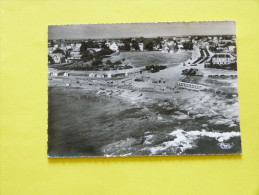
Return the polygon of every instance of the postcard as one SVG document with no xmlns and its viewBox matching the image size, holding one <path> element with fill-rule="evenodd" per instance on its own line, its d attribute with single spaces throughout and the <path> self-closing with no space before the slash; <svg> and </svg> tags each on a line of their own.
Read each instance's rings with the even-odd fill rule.
<svg viewBox="0 0 259 195">
<path fill-rule="evenodd" d="M 236 39 L 236 21 L 208 21 L 206 22 L 178 22 L 156 23 L 87 24 L 71 25 L 49 25 L 48 30 L 48 157 L 83 157 L 144 156 L 193 155 L 224 154 L 241 154 L 241 140 L 238 95 Z"/>
</svg>

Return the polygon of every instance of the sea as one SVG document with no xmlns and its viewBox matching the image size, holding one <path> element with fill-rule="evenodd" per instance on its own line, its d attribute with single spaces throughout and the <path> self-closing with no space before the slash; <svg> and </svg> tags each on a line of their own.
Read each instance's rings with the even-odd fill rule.
<svg viewBox="0 0 259 195">
<path fill-rule="evenodd" d="M 48 155 L 52 157 L 107 156 L 142 156 L 165 155 L 215 154 L 237 154 L 241 152 L 241 141 L 239 129 L 232 128 L 223 130 L 218 127 L 208 125 L 205 127 L 201 125 L 212 119 L 205 116 L 198 119 L 194 119 L 186 114 L 179 115 L 180 111 L 175 108 L 168 110 L 159 107 L 157 103 L 131 103 L 119 97 L 103 95 L 97 95 L 93 92 L 84 89 L 67 87 L 49 87 L 48 94 Z"/>
</svg>

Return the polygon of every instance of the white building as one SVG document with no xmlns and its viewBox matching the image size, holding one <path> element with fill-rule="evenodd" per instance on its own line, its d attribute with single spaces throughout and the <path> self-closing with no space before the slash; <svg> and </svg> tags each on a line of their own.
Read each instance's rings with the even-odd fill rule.
<svg viewBox="0 0 259 195">
<path fill-rule="evenodd" d="M 89 77 L 93 77 L 91 78 L 96 77 L 96 74 L 95 73 L 91 73 L 90 72 Z"/>
<path fill-rule="evenodd" d="M 211 60 L 212 58 L 212 64 L 226 65 L 237 62 L 235 61 L 235 57 L 228 53 L 219 53 L 215 54 L 214 56 L 212 56 Z"/>
<path fill-rule="evenodd" d="M 139 47 L 140 51 L 143 51 L 144 49 L 144 44 L 143 43 L 139 43 Z"/>
<path fill-rule="evenodd" d="M 116 43 L 112 43 L 109 47 L 110 49 L 114 51 L 118 51 L 118 47 Z"/>
<path fill-rule="evenodd" d="M 70 58 L 73 59 L 81 59 L 82 54 L 80 54 L 80 52 L 71 51 L 70 54 Z"/>
<path fill-rule="evenodd" d="M 228 46 L 228 50 L 233 53 L 234 52 L 236 51 L 236 46 Z"/>
</svg>

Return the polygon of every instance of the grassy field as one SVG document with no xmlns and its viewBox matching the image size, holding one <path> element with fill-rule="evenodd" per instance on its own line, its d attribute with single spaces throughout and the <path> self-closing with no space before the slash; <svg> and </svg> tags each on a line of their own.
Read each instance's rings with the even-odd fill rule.
<svg viewBox="0 0 259 195">
<path fill-rule="evenodd" d="M 161 51 L 154 51 L 146 52 L 148 51 L 144 52 L 122 52 L 117 56 L 113 56 L 108 58 L 104 58 L 102 62 L 105 62 L 109 60 L 113 62 L 120 61 L 122 62 L 124 58 L 126 60 L 122 63 L 125 65 L 130 65 L 134 67 L 134 68 L 143 67 L 149 65 L 165 65 L 168 67 L 172 67 L 186 61 L 187 59 L 191 58 L 191 52 L 185 52 L 185 51 L 177 53 L 161 53 Z M 80 61 L 82 62 L 67 64 L 55 64 L 49 65 L 49 68 L 53 68 L 61 70 L 80 70 L 80 68 L 86 67 L 90 65 L 93 61 L 85 62 L 84 62 Z"/>
<path fill-rule="evenodd" d="M 121 60 L 125 57 L 125 63 L 131 65 L 135 67 L 140 67 L 148 65 L 165 65 L 169 67 L 174 66 L 185 61 L 191 57 L 191 53 L 190 52 L 170 53 L 161 53 L 161 51 L 152 51 L 148 52 L 122 52 L 117 56 L 113 56 L 106 59 L 109 60 L 114 61 Z"/>
</svg>

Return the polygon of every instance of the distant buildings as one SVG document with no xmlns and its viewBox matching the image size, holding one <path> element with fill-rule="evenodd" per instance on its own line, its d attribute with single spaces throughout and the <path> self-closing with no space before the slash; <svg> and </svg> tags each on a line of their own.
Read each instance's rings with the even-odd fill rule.
<svg viewBox="0 0 259 195">
<path fill-rule="evenodd" d="M 89 76 L 91 78 L 123 78 L 129 75 L 128 74 L 127 72 L 124 73 L 112 73 L 114 74 L 110 73 L 107 74 L 103 73 L 99 73 L 101 74 L 95 73 L 90 73 Z"/>
<path fill-rule="evenodd" d="M 50 76 L 54 76 L 54 77 L 58 76 L 62 76 L 66 77 L 70 76 L 70 74 L 66 72 L 58 71 L 50 68 L 48 71 L 48 75 Z"/>
<path fill-rule="evenodd" d="M 82 55 L 82 53 L 81 55 L 79 51 L 71 51 L 69 56 L 68 59 L 69 60 L 73 60 L 71 61 L 76 60 L 80 60 Z"/>
<path fill-rule="evenodd" d="M 202 90 L 206 88 L 205 86 L 191 83 L 183 82 L 178 82 L 177 85 L 178 87 L 190 89 L 197 90 Z"/>
<path fill-rule="evenodd" d="M 213 57 L 212 55 L 211 62 L 212 60 L 212 64 L 224 65 L 228 65 L 229 64 L 234 63 L 236 62 L 235 57 L 228 53 L 216 53 Z"/>
</svg>

